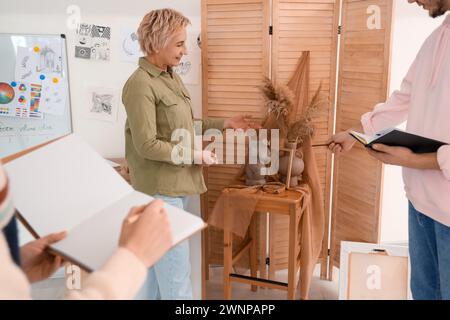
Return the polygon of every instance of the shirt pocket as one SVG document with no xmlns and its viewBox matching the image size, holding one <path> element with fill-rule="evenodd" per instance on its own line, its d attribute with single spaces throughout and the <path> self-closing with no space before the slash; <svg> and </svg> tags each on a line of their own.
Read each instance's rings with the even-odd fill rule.
<svg viewBox="0 0 450 320">
<path fill-rule="evenodd" d="M 163 117 L 167 123 L 171 131 L 183 127 L 183 118 L 185 117 L 183 108 L 184 106 L 180 102 L 179 97 L 166 95 L 161 97 L 161 102 L 160 107 L 163 114 Z M 170 132 L 169 136 L 172 133 Z"/>
</svg>

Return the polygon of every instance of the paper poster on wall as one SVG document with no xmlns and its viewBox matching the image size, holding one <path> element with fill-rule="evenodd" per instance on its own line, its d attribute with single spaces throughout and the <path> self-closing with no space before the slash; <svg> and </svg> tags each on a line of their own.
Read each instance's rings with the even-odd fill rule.
<svg viewBox="0 0 450 320">
<path fill-rule="evenodd" d="M 77 37 L 75 47 L 75 57 L 80 59 L 95 60 L 109 61 L 110 57 L 110 47 L 111 29 L 110 27 L 84 23 L 82 23 L 78 26 L 77 33 Z"/>
<path fill-rule="evenodd" d="M 200 63 L 200 58 L 198 53 L 192 53 L 183 57 L 179 65 L 174 68 L 174 70 L 182 79 L 184 84 L 198 85 L 200 72 L 199 73 Z"/>
<path fill-rule="evenodd" d="M 144 56 L 144 55 L 140 49 L 137 33 L 137 29 L 134 27 L 126 27 L 121 30 L 121 33 L 119 47 L 120 45 L 119 52 L 120 60 L 126 62 L 137 63 L 139 57 Z"/>
<path fill-rule="evenodd" d="M 179 65 L 174 68 L 174 70 L 182 79 L 184 84 L 197 85 L 199 84 L 200 68 L 200 62 L 201 52 L 196 44 L 197 42 L 197 37 L 194 33 L 189 33 L 187 39 L 187 47 L 188 55 L 184 55 Z"/>
<path fill-rule="evenodd" d="M 43 118 L 44 116 L 40 108 L 40 103 L 42 91 L 42 84 L 38 83 L 30 84 L 30 105 L 29 103 L 30 109 L 30 118 L 44 119 Z"/>
<path fill-rule="evenodd" d="M 27 83 L 21 82 L 19 83 L 14 81 L 12 82 L 0 82 L 0 116 L 5 117 L 27 118 L 34 119 L 42 119 L 44 114 L 40 111 L 41 83 Z"/>
<path fill-rule="evenodd" d="M 31 48 L 25 47 L 18 47 L 17 50 L 15 70 L 15 79 L 18 81 L 39 81 L 38 64 L 38 55 Z"/>
<path fill-rule="evenodd" d="M 38 55 L 38 73 L 51 74 L 56 74 L 61 75 L 62 71 L 62 56 L 61 47 L 60 43 L 50 43 L 43 44 L 39 44 L 33 47 L 33 51 Z"/>
<path fill-rule="evenodd" d="M 198 52 L 201 50 L 200 33 L 193 32 L 189 32 L 188 34 L 187 41 L 187 48 L 189 53 L 194 52 Z"/>
<path fill-rule="evenodd" d="M 108 88 L 98 87 L 87 87 L 87 104 L 86 117 L 93 119 L 111 122 L 117 121 L 118 105 L 119 94 L 117 90 Z"/>
<path fill-rule="evenodd" d="M 29 116 L 30 90 L 29 85 L 26 83 L 17 83 L 13 82 L 12 85 L 14 87 L 16 100 L 15 98 L 15 104 L 11 107 L 13 107 L 13 113 L 12 113 L 14 117 L 23 118 L 28 118 Z"/>
<path fill-rule="evenodd" d="M 65 107 L 67 99 L 67 83 L 62 79 L 60 79 L 56 76 L 46 78 L 42 83 L 42 91 L 40 105 L 40 112 L 61 116 L 64 114 Z"/>
<path fill-rule="evenodd" d="M 46 43 L 37 43 L 30 47 L 17 47 L 15 70 L 15 80 L 23 82 L 36 82 L 44 79 L 49 74 L 56 74 L 62 78 L 62 55 L 60 43 L 48 40 Z"/>
</svg>

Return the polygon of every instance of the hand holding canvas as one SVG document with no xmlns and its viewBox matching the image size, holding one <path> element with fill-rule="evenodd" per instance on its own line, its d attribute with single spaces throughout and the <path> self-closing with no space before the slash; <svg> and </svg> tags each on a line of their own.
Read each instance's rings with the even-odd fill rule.
<svg viewBox="0 0 450 320">
<path fill-rule="evenodd" d="M 66 232 L 61 232 L 59 233 L 54 233 L 28 243 L 21 247 L 20 251 L 21 259 L 21 267 L 30 282 L 38 282 L 46 279 L 54 273 L 57 269 L 61 267 L 64 261 L 61 257 L 50 253 L 47 249 L 50 245 L 60 241 L 66 237 Z"/>
</svg>

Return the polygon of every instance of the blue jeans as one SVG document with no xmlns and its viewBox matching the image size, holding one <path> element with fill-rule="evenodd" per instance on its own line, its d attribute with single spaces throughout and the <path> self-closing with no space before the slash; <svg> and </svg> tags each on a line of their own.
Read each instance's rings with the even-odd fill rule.
<svg viewBox="0 0 450 320">
<path fill-rule="evenodd" d="M 189 241 L 185 240 L 170 250 L 153 266 L 149 269 L 146 282 L 135 299 L 162 300 L 192 300 L 193 298 L 191 281 L 190 277 L 191 273 L 191 268 L 189 254 Z M 183 209 L 185 205 L 186 197 L 171 197 L 160 195 L 155 195 L 152 197 L 160 199 L 173 206 Z"/>
<path fill-rule="evenodd" d="M 426 216 L 415 209 L 411 202 L 409 204 L 409 247 L 411 263 L 411 291 L 415 300 L 450 300 L 450 228 Z"/>
</svg>

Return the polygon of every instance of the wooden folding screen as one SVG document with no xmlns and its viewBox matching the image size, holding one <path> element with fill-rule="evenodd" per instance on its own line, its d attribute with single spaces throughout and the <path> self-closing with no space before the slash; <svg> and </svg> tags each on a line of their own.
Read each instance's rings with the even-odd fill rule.
<svg viewBox="0 0 450 320">
<path fill-rule="evenodd" d="M 337 117 L 336 130 L 341 131 L 359 124 L 361 115 L 372 110 L 375 104 L 387 100 L 390 68 L 391 38 L 393 1 L 389 0 L 344 0 L 343 9 L 339 75 L 338 84 Z M 381 163 L 370 157 L 364 149 L 357 144 L 352 152 L 336 158 L 334 170 L 332 228 L 331 236 L 330 271 L 334 265 L 339 266 L 340 241 L 354 241 L 375 243 L 379 242 L 380 231 L 382 182 L 383 169 Z M 381 19 L 381 25 L 377 25 L 377 19 Z"/>
<path fill-rule="evenodd" d="M 323 144 L 333 132 L 337 61 L 338 53 L 338 37 L 340 10 L 342 1 L 342 30 L 340 66 L 336 121 L 338 130 L 354 125 L 362 114 L 371 109 L 376 102 L 382 101 L 386 98 L 389 69 L 390 37 L 392 13 L 392 0 L 202 0 L 202 56 L 203 78 L 203 117 L 214 117 L 225 118 L 244 113 L 251 114 L 258 118 L 264 117 L 266 110 L 258 87 L 262 78 L 269 75 L 278 83 L 286 83 L 292 75 L 302 51 L 311 51 L 310 92 L 314 91 L 322 81 L 322 92 L 330 99 L 330 109 L 321 111 L 315 118 L 316 132 L 314 144 Z M 338 159 L 332 172 L 332 157 L 325 147 L 314 147 L 324 192 L 325 213 L 329 213 L 333 174 L 333 196 L 331 252 L 331 262 L 336 265 L 339 258 L 339 244 L 341 240 L 377 242 L 379 232 L 379 214 L 382 170 L 380 164 L 368 158 L 360 147 L 347 156 Z M 239 171 L 239 166 L 214 166 L 204 170 L 208 191 L 202 198 L 202 215 L 206 219 L 222 189 L 234 181 Z M 222 263 L 223 246 L 221 232 L 209 227 L 203 238 L 204 265 Z M 284 267 L 285 240 L 281 235 L 270 253 L 272 272 Z M 372 4 L 381 8 L 382 25 L 380 30 L 369 30 L 366 23 L 370 16 L 367 10 Z M 323 278 L 326 274 L 326 263 L 328 256 L 328 223 L 321 259 Z M 283 234 L 285 222 L 272 220 L 271 227 L 274 233 Z M 272 25 L 273 36 L 269 36 L 269 25 Z"/>
</svg>

